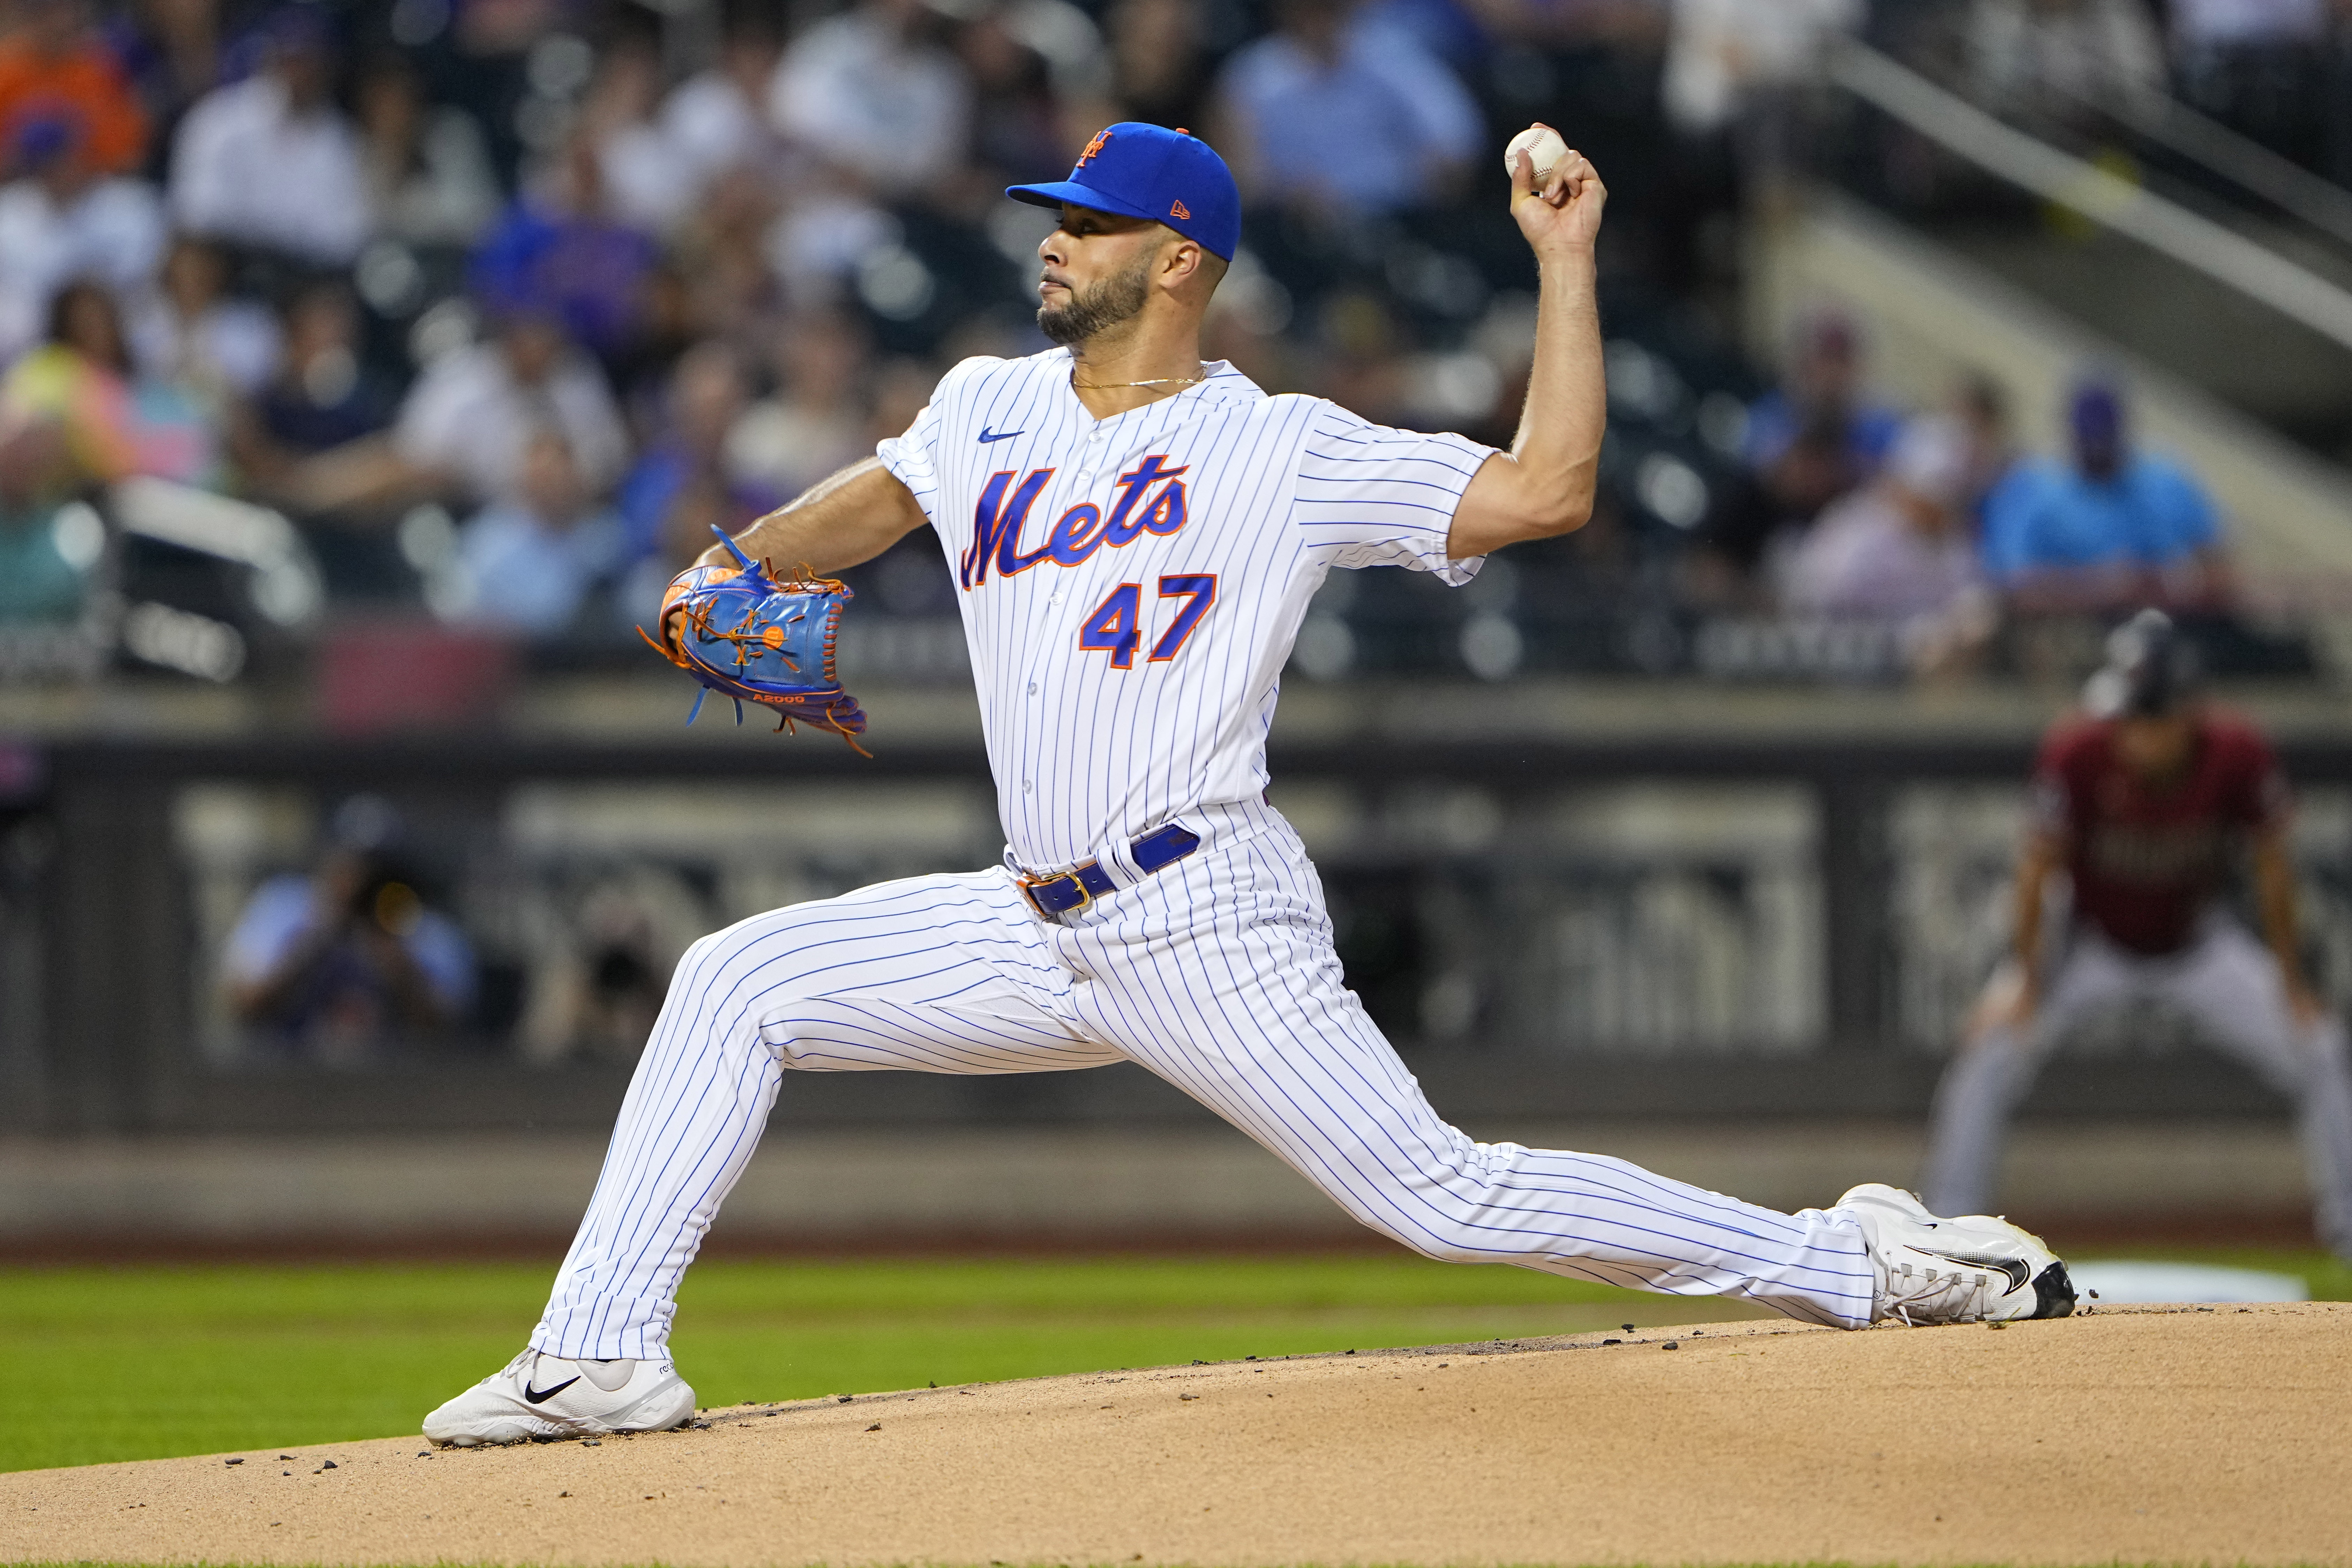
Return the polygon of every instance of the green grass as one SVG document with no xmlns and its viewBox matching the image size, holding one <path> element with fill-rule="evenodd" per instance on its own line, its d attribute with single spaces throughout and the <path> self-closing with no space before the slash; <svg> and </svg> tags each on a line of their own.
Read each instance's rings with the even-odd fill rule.
<svg viewBox="0 0 2352 1568">
<path fill-rule="evenodd" d="M 673 1352 L 705 1406 L 1207 1360 L 1577 1331 L 1622 1322 L 1681 1322 L 1734 1311 L 1725 1303 L 1627 1293 L 1508 1268 L 1445 1266 L 1403 1256 L 702 1263 L 688 1277 Z M 17 1406 L 52 1418 L 0 1424 L 0 1471 L 412 1434 L 425 1410 L 505 1363 L 522 1343 L 544 1300 L 547 1265 L 454 1264 L 433 1266 L 225 1266 L 22 1268 L 0 1272 L 0 1347 Z M 2319 1299 L 2352 1299 L 2352 1269 L 2314 1254 L 2197 1252 L 2196 1259 L 2301 1273 Z"/>
</svg>

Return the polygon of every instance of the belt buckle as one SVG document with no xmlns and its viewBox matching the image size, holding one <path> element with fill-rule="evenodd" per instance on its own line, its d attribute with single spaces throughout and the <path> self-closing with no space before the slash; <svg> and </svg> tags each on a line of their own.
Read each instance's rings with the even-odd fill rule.
<svg viewBox="0 0 2352 1568">
<path fill-rule="evenodd" d="M 1043 877 L 1024 873 L 1016 880 L 1034 910 L 1044 919 L 1058 921 L 1062 916 L 1083 910 L 1094 901 L 1094 896 L 1077 872 L 1077 868 L 1066 872 Z M 1047 910 L 1036 897 L 1036 889 L 1064 881 L 1073 883 L 1079 894 L 1079 901 L 1058 912 Z"/>
</svg>

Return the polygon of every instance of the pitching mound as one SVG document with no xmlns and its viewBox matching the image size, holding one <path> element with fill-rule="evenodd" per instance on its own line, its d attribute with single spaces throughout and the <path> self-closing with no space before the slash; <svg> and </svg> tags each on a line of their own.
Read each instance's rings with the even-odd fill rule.
<svg viewBox="0 0 2352 1568">
<path fill-rule="evenodd" d="M 681 1434 L 426 1456 L 421 1439 L 350 1444 L 284 1459 L 277 1452 L 0 1475 L 0 1554 L 10 1558 L 331 1563 L 1538 1563 L 1847 1562 L 2352 1563 L 2352 1304 L 2247 1307 L 2104 1310 L 2056 1323 L 1852 1333 L 1747 1323 L 1475 1346 L 1151 1370 L 711 1412 Z"/>
</svg>

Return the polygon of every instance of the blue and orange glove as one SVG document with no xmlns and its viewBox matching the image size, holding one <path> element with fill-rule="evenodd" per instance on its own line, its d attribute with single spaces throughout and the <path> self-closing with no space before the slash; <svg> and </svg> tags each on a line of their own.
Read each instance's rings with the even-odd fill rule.
<svg viewBox="0 0 2352 1568">
<path fill-rule="evenodd" d="M 723 531 L 713 528 L 740 565 L 696 565 L 677 575 L 665 594 L 660 616 L 661 641 L 646 637 L 648 643 L 704 686 L 689 722 L 710 690 L 736 700 L 739 724 L 743 700 L 760 703 L 778 710 L 780 731 L 803 723 L 838 735 L 865 755 L 856 738 L 866 729 L 866 716 L 837 679 L 835 650 L 840 617 L 853 594 L 838 580 L 813 577 L 778 583 L 764 563 L 751 562 Z"/>
</svg>

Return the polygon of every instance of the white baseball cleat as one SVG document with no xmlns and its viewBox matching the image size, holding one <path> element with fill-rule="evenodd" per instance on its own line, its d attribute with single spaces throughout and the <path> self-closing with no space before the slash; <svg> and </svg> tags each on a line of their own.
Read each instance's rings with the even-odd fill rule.
<svg viewBox="0 0 2352 1568">
<path fill-rule="evenodd" d="M 565 1360 L 527 1349 L 503 1369 L 432 1412 L 423 1423 L 423 1434 L 435 1444 L 460 1447 L 668 1429 L 687 1424 L 696 1411 L 694 1394 L 668 1360 Z"/>
<path fill-rule="evenodd" d="M 2076 1296 L 2064 1265 L 2039 1238 L 2000 1217 L 1975 1215 L 1952 1218 L 1934 1215 L 1913 1194 L 1883 1184 L 1865 1184 L 1848 1190 L 1836 1207 L 1859 1222 L 1877 1279 L 1872 1321 L 1893 1318 L 1913 1325 L 2065 1317 L 2074 1310 Z"/>
</svg>

